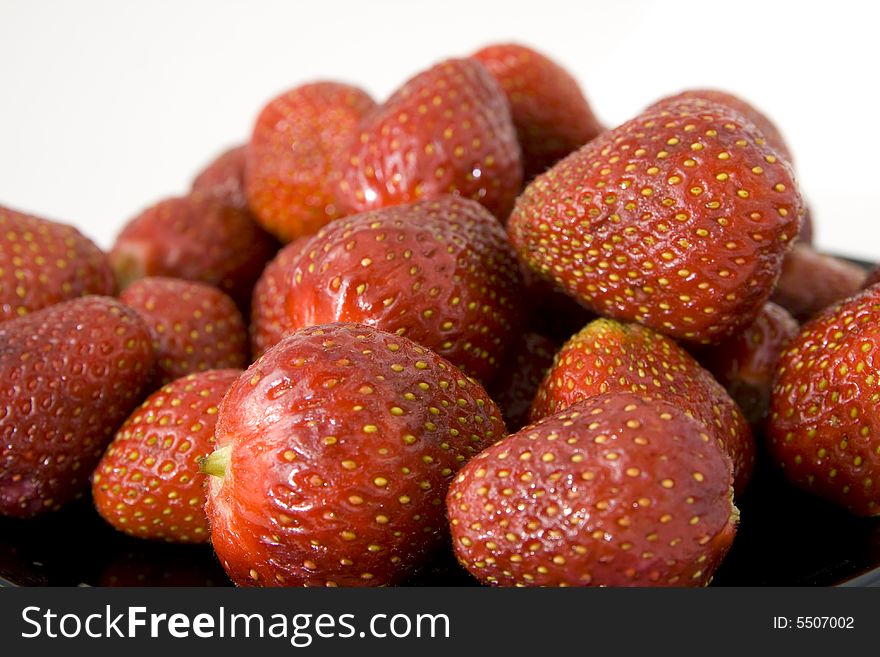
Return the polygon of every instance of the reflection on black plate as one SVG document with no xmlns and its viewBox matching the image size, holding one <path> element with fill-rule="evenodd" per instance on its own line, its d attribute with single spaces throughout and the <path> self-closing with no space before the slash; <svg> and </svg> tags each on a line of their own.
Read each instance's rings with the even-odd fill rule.
<svg viewBox="0 0 880 657">
<path fill-rule="evenodd" d="M 713 586 L 828 586 L 833 585 L 880 586 L 880 518 L 860 519 L 790 487 L 764 458 L 760 458 L 751 486 L 737 503 L 741 510 L 741 523 L 733 548 L 716 574 Z M 231 585 L 209 546 L 178 546 L 132 538 L 115 531 L 99 517 L 87 501 L 54 514 L 28 521 L 0 519 L 0 585 L 109 586 L 223 586 Z M 455 561 L 449 549 L 410 580 L 409 585 L 464 586 L 478 584 Z"/>
</svg>

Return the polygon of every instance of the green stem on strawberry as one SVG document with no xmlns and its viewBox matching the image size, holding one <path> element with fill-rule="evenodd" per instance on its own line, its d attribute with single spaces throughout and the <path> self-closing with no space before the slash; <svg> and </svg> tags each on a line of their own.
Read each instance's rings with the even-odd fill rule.
<svg viewBox="0 0 880 657">
<path fill-rule="evenodd" d="M 227 445 L 216 450 L 208 456 L 199 460 L 199 473 L 223 478 L 226 474 L 230 463 L 232 445 Z"/>
</svg>

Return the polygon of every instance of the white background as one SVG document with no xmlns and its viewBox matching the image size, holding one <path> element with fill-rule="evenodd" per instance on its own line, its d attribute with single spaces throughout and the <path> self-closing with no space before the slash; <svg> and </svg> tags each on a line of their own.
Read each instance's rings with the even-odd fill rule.
<svg viewBox="0 0 880 657">
<path fill-rule="evenodd" d="M 493 2 L 447 0 L 273 1 L 204 0 L 168 2 L 0 0 L 0 204 L 76 224 L 103 247 L 109 247 L 117 230 L 132 215 L 162 197 L 186 191 L 193 174 L 220 149 L 246 139 L 258 109 L 274 95 L 300 83 L 323 78 L 357 83 L 381 99 L 411 75 L 445 57 L 466 54 L 491 42 L 514 40 L 536 47 L 565 65 L 580 81 L 598 116 L 609 126 L 628 119 L 657 98 L 688 87 L 711 86 L 737 92 L 764 110 L 779 124 L 794 152 L 802 190 L 813 206 L 818 225 L 818 244 L 825 249 L 880 260 L 878 82 L 880 10 L 874 2 L 655 2 L 638 0 L 589 2 L 545 0 Z"/>
</svg>

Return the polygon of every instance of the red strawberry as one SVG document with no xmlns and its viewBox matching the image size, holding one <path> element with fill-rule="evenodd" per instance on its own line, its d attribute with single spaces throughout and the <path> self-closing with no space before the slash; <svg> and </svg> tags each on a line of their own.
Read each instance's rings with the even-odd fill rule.
<svg viewBox="0 0 880 657">
<path fill-rule="evenodd" d="M 118 530 L 137 537 L 183 543 L 201 543 L 209 540 L 208 521 L 205 511 L 205 476 L 199 472 L 199 461 L 213 451 L 218 408 L 227 390 L 241 374 L 241 370 L 225 369 L 190 374 L 156 391 L 125 421 L 94 471 L 92 478 L 92 494 L 97 511 L 105 520 Z"/>
<path fill-rule="evenodd" d="M 150 329 L 156 361 L 153 383 L 154 389 L 190 373 L 214 369 L 231 368 L 243 368 L 249 363 L 247 331 L 241 315 L 231 298 L 213 286 L 184 280 L 158 277 L 147 277 L 134 282 L 121 293 L 119 299 L 138 313 Z"/>
<path fill-rule="evenodd" d="M 767 416 L 774 373 L 779 359 L 787 344 L 799 334 L 799 324 L 784 308 L 768 301 L 756 320 L 742 332 L 698 355 L 700 361 L 726 389 L 742 411 L 749 424 L 756 425 Z"/>
<path fill-rule="evenodd" d="M 113 295 L 115 283 L 112 270 L 105 254 L 74 227 L 39 218 L 0 206 L 0 322 L 22 316 L 30 312 L 70 299 L 89 294 Z"/>
<path fill-rule="evenodd" d="M 335 165 L 336 156 L 356 135 L 361 118 L 376 106 L 374 102 L 363 90 L 348 85 L 329 82 L 319 82 L 298 87 L 275 98 L 263 108 L 256 122 L 248 149 L 245 171 L 246 191 L 251 209 L 264 227 L 286 243 L 299 236 L 312 234 L 329 221 L 342 215 L 334 190 L 339 173 Z"/>
<path fill-rule="evenodd" d="M 566 288 L 569 293 L 600 314 L 641 323 L 672 336 L 695 343 L 717 343 L 752 322 L 771 293 L 789 243 L 797 234 L 802 204 L 790 166 L 770 150 L 757 130 L 729 108 L 709 103 L 685 102 L 665 104 L 597 137 L 531 183 L 518 201 L 507 228 L 521 258 L 536 272 Z"/>
<path fill-rule="evenodd" d="M 522 294 L 518 264 L 500 223 L 476 202 L 458 197 L 447 196 L 407 206 L 397 206 L 337 220 L 323 229 L 306 245 L 292 272 L 286 303 L 288 323 L 295 328 L 338 321 L 363 323 L 403 335 L 430 348 L 483 381 L 488 381 L 497 369 L 505 349 L 517 331 L 519 319 L 516 307 Z"/>
<path fill-rule="evenodd" d="M 253 287 L 266 263 L 272 258 L 277 248 L 275 241 L 259 227 L 247 211 L 228 205 L 224 201 L 200 194 L 167 199 L 149 208 L 128 223 L 119 235 L 110 254 L 111 261 L 122 287 L 139 278 L 147 276 L 164 276 L 202 282 L 217 286 L 232 297 L 242 310 L 248 308 Z"/>
<path fill-rule="evenodd" d="M 876 366 L 880 353 L 880 288 L 872 287 L 828 310 L 805 326 L 781 357 L 774 385 L 768 429 L 768 451 L 788 479 L 798 486 L 845 507 L 857 515 L 880 516 L 880 381 Z"/>
<path fill-rule="evenodd" d="M 739 514 L 732 502 L 730 462 L 712 443 L 705 427 L 671 404 L 627 393 L 615 393 L 584 401 L 504 439 L 471 460 L 457 476 L 446 498 L 454 544 L 460 562 L 485 584 L 508 586 L 706 586 L 733 541 Z"/>
<path fill-rule="evenodd" d="M 408 339 L 361 325 L 334 324 L 297 331 L 269 350 L 231 388 L 221 406 L 217 428 L 217 449 L 202 466 L 210 475 L 207 507 L 214 547 L 229 576 L 239 585 L 340 586 L 386 585 L 402 581 L 449 539 L 443 502 L 451 478 L 466 460 L 505 434 L 499 410 L 482 389 L 450 363 Z"/>
<path fill-rule="evenodd" d="M 485 47 L 471 56 L 484 65 L 500 84 L 510 104 L 512 117 L 522 151 L 525 179 L 529 180 L 543 172 L 557 161 L 597 136 L 604 130 L 594 115 L 576 80 L 562 67 L 544 55 L 524 46 L 516 44 L 499 44 Z"/>
<path fill-rule="evenodd" d="M 797 244 L 784 258 L 780 277 L 772 296 L 772 301 L 788 310 L 797 320 L 806 321 L 831 305 L 855 294 L 864 284 L 867 274 L 862 267 L 829 255 L 820 254 L 807 245 Z"/>
<path fill-rule="evenodd" d="M 268 264 L 254 287 L 250 318 L 250 336 L 251 352 L 253 361 L 297 327 L 291 327 L 286 315 L 285 302 L 289 275 L 309 239 L 303 237 L 295 240 L 281 249 L 274 259 Z"/>
<path fill-rule="evenodd" d="M 522 184 L 522 162 L 508 103 L 501 88 L 484 67 L 474 60 L 452 59 L 441 63 L 411 79 L 382 105 L 364 119 L 360 127 L 360 134 L 340 156 L 340 201 L 347 212 L 360 212 L 432 198 L 445 194 L 457 194 L 479 201 L 500 219 L 506 219 Z"/>
<path fill-rule="evenodd" d="M 111 298 L 91 296 L 64 302 L 0 325 L 0 429 L 0 515 L 28 517 L 59 508 L 88 489 L 88 477 L 115 431 L 139 401 L 154 362 L 148 331 L 136 313 Z"/>
<path fill-rule="evenodd" d="M 535 332 L 529 332 L 521 335 L 509 351 L 491 389 L 491 396 L 501 408 L 506 425 L 509 429 L 517 431 L 528 423 L 530 407 L 547 370 L 551 367 L 558 344 L 549 338 Z"/>
<path fill-rule="evenodd" d="M 247 209 L 247 201 L 244 189 L 244 173 L 246 150 L 246 146 L 242 145 L 223 152 L 195 177 L 192 184 L 192 192 L 215 197 L 223 200 L 226 204 Z"/>
<path fill-rule="evenodd" d="M 750 429 L 740 410 L 722 386 L 691 355 L 669 338 L 637 324 L 623 324 L 609 319 L 597 319 L 570 339 L 558 352 L 535 397 L 531 416 L 533 421 L 563 410 L 576 402 L 610 392 L 633 392 L 672 402 L 705 425 L 733 460 L 736 492 L 741 495 L 748 483 L 754 464 L 754 445 Z"/>
<path fill-rule="evenodd" d="M 753 123 L 763 135 L 768 145 L 789 162 L 793 163 L 792 154 L 779 130 L 769 117 L 745 100 L 733 94 L 719 90 L 703 89 L 692 89 L 660 100 L 651 107 L 654 108 L 662 104 L 674 104 L 680 101 L 686 101 L 701 100 L 726 106 L 732 109 Z"/>
</svg>

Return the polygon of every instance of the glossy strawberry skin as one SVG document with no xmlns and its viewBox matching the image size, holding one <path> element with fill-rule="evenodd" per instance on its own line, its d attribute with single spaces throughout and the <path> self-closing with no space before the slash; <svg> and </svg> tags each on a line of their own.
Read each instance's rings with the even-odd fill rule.
<svg viewBox="0 0 880 657">
<path fill-rule="evenodd" d="M 782 355 L 776 375 L 767 432 L 767 450 L 788 479 L 797 486 L 840 505 L 861 516 L 880 516 L 880 384 L 876 369 L 880 331 L 880 288 L 871 287 L 856 296 L 828 309 L 804 326 L 799 335 Z"/>
<path fill-rule="evenodd" d="M 340 202 L 348 214 L 408 203 L 452 193 L 479 201 L 499 219 L 505 220 L 522 185 L 522 160 L 508 103 L 499 85 L 482 65 L 473 60 L 451 59 L 436 65 L 411 79 L 361 122 L 357 138 L 341 154 L 337 165 L 343 174 L 339 184 Z"/>
<path fill-rule="evenodd" d="M 807 245 L 797 244 L 784 258 L 779 280 L 771 298 L 773 302 L 785 308 L 799 321 L 806 321 L 833 304 L 852 296 L 863 286 L 867 275 L 864 269 L 857 265 L 832 256 L 819 253 Z"/>
<path fill-rule="evenodd" d="M 244 175 L 246 152 L 247 145 L 241 145 L 229 149 L 220 154 L 200 172 L 196 176 L 192 182 L 191 191 L 218 198 L 227 204 L 236 207 L 247 208 L 247 200 L 244 189 Z"/>
<path fill-rule="evenodd" d="M 725 390 L 690 354 L 668 337 L 637 324 L 626 324 L 602 318 L 594 321 L 573 337 L 559 350 L 536 395 L 531 412 L 532 422 L 562 410 L 577 402 L 611 392 L 630 392 L 647 395 L 673 403 L 700 421 L 709 429 L 721 448 L 732 458 L 734 469 L 734 485 L 738 496 L 745 490 L 754 467 L 755 447 L 750 428 L 738 407 Z"/>
<path fill-rule="evenodd" d="M 138 402 L 151 373 L 153 357 L 148 330 L 134 311 L 107 297 L 90 296 L 64 302 L 0 325 L 0 382 L 0 515 L 26 518 L 59 508 L 88 490 L 88 477 L 114 433 Z"/>
<path fill-rule="evenodd" d="M 663 104 L 683 101 L 701 100 L 726 106 L 743 116 L 754 124 L 766 139 L 767 144 L 787 161 L 793 164 L 793 158 L 789 147 L 775 123 L 764 113 L 744 99 L 725 91 L 709 89 L 691 89 L 660 100 L 651 107 Z"/>
<path fill-rule="evenodd" d="M 726 107 L 705 102 L 684 101 L 662 105 L 598 137 L 534 180 L 520 197 L 508 225 L 510 237 L 522 260 L 541 276 L 554 280 L 584 305 L 605 316 L 640 323 L 691 343 L 717 343 L 750 323 L 771 294 L 787 247 L 797 234 L 803 205 L 789 165 L 777 156 L 750 122 Z"/>
<path fill-rule="evenodd" d="M 454 545 L 460 562 L 484 583 L 501 586 L 706 586 L 734 539 L 738 513 L 732 502 L 730 461 L 713 445 L 705 427 L 673 405 L 628 393 L 612 393 L 580 403 L 504 439 L 471 460 L 457 476 L 446 498 Z"/>
<path fill-rule="evenodd" d="M 336 164 L 337 154 L 355 138 L 361 119 L 375 107 L 374 101 L 361 89 L 340 83 L 318 82 L 300 86 L 273 99 L 261 111 L 256 121 L 247 151 L 245 171 L 246 191 L 250 207 L 262 225 L 284 242 L 315 233 L 325 224 L 341 215 L 335 188 L 339 173 Z"/>
<path fill-rule="evenodd" d="M 553 340 L 533 331 L 521 334 L 505 357 L 504 362 L 490 389 L 491 396 L 501 408 L 506 425 L 510 431 L 517 431 L 528 423 L 531 405 L 544 376 L 553 363 L 554 355 L 560 346 Z"/>
<path fill-rule="evenodd" d="M 243 318 L 231 298 L 215 287 L 206 284 L 164 277 L 147 277 L 130 284 L 119 296 L 120 301 L 136 311 L 150 330 L 156 361 L 151 387 L 155 389 L 191 373 L 215 369 L 234 368 L 243 369 L 249 362 L 247 334 Z"/>
<path fill-rule="evenodd" d="M 225 454 L 224 476 L 210 478 L 207 511 L 210 519 L 213 545 L 226 571 L 236 584 L 268 586 L 358 586 L 391 584 L 402 580 L 449 538 L 443 502 L 450 481 L 464 461 L 506 434 L 498 409 L 482 388 L 446 361 L 410 340 L 360 325 L 334 324 L 297 331 L 269 350 L 232 387 L 221 406 L 217 428 L 217 450 L 205 465 L 209 473 L 219 454 Z"/>
<path fill-rule="evenodd" d="M 72 226 L 43 219 L 0 206 L 0 322 L 16 318 L 63 301 L 86 295 L 112 295 L 115 288 L 114 276 L 106 255 L 92 242 Z"/>
<path fill-rule="evenodd" d="M 781 306 L 768 302 L 756 320 L 743 331 L 719 345 L 708 348 L 697 355 L 698 361 L 723 385 L 742 411 L 745 418 L 753 426 L 757 425 L 767 416 L 774 375 L 780 357 L 788 343 L 798 335 L 800 328 L 798 322 Z"/>
<path fill-rule="evenodd" d="M 202 543 L 209 541 L 209 527 L 205 510 L 205 475 L 199 473 L 199 460 L 212 452 L 218 408 L 227 390 L 242 372 L 236 369 L 223 369 L 191 374 L 166 385 L 149 396 L 122 425 L 92 474 L 92 493 L 97 512 L 116 529 L 136 537 L 183 543 Z"/>
<path fill-rule="evenodd" d="M 365 323 L 390 332 L 397 332 L 432 349 L 483 382 L 488 382 L 497 370 L 508 343 L 514 339 L 520 320 L 518 306 L 522 293 L 518 263 L 499 222 L 477 203 L 460 197 L 447 196 L 407 206 L 398 206 L 344 218 L 325 227 L 306 245 L 294 268 L 285 303 L 290 326 L 301 327 L 338 321 Z"/>
<path fill-rule="evenodd" d="M 218 287 L 232 297 L 244 312 L 249 307 L 252 290 L 265 265 L 277 252 L 277 243 L 257 225 L 249 212 L 229 205 L 224 201 L 202 194 L 196 194 L 185 197 L 170 198 L 150 207 L 129 222 L 120 233 L 110 253 L 110 258 L 122 288 L 133 281 L 146 276 L 162 276 L 202 282 Z"/>
<path fill-rule="evenodd" d="M 517 44 L 499 44 L 485 47 L 471 56 L 484 65 L 500 85 L 508 100 L 522 153 L 525 180 L 530 180 L 602 132 L 603 128 L 595 116 L 576 80 L 564 69 L 546 56 L 527 47 Z"/>
<path fill-rule="evenodd" d="M 296 328 L 288 321 L 285 306 L 286 294 L 291 271 L 302 251 L 304 245 L 309 239 L 303 236 L 284 246 L 266 267 L 254 287 L 251 308 L 249 330 L 252 360 L 256 360 L 267 350 Z"/>
</svg>

